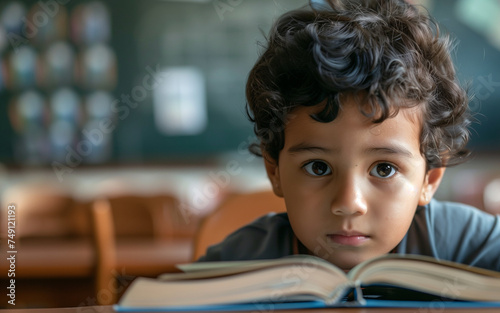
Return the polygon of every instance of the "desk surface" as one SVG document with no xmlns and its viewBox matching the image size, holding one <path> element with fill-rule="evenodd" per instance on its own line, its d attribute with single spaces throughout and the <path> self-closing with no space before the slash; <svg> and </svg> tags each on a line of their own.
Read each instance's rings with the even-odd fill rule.
<svg viewBox="0 0 500 313">
<path fill-rule="evenodd" d="M 467 312 L 490 313 L 500 313 L 500 308 L 486 308 L 480 309 L 476 308 L 472 309 L 441 309 L 443 308 L 435 309 L 429 308 L 429 310 L 424 310 L 412 308 L 407 309 L 395 308 L 390 309 L 388 308 L 332 308 L 330 309 L 293 310 L 285 310 L 275 311 L 275 313 L 344 313 L 384 313 L 388 312 L 399 313 L 432 312 L 449 313 L 463 313 Z M 116 313 L 111 306 L 82 306 L 84 307 L 64 308 L 42 309 L 25 309 L 1 310 L 2 313 L 12 312 L 13 313 L 87 313 Z M 245 312 L 246 311 L 241 311 L 238 313 Z"/>
</svg>

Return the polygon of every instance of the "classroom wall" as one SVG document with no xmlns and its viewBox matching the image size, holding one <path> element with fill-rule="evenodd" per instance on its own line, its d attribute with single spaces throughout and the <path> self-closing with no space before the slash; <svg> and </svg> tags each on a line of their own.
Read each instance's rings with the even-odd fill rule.
<svg viewBox="0 0 500 313">
<path fill-rule="evenodd" d="M 0 110 L 0 162 L 10 165 L 51 167 L 54 160 L 65 166 L 70 166 L 66 159 L 76 158 L 73 163 L 96 165 L 121 164 L 125 165 L 164 164 L 181 161 L 195 163 L 216 159 L 220 154 L 237 151 L 254 138 L 251 125 L 246 116 L 244 90 L 248 73 L 259 54 L 258 41 L 262 41 L 275 16 L 289 9 L 303 5 L 306 0 L 286 1 L 161 1 L 109 0 L 101 3 L 109 17 L 109 35 L 102 40 L 116 61 L 108 70 L 86 75 L 96 81 L 96 77 L 112 77 L 100 84 L 85 82 L 84 54 L 99 40 L 94 37 L 103 32 L 76 14 L 94 1 L 76 0 L 60 2 L 24 0 L 1 2 L 0 12 L 5 12 L 10 4 L 18 3 L 25 7 L 28 25 L 41 24 L 39 35 L 32 38 L 25 32 L 19 35 L 25 39 L 14 42 L 8 35 L 0 53 L 3 69 L 0 81 L 0 102 L 4 104 Z M 500 124 L 495 121 L 500 114 L 500 75 L 500 49 L 498 29 L 494 24 L 500 11 L 498 2 L 486 0 L 471 7 L 469 1 L 441 1 L 421 1 L 443 26 L 443 30 L 456 37 L 457 48 L 453 54 L 461 81 L 470 85 L 471 107 L 477 120 L 474 124 L 470 146 L 479 153 L 500 153 Z M 54 115 L 50 108 L 51 97 L 62 88 L 68 88 L 76 94 L 81 112 L 70 143 L 58 128 L 53 132 Z M 43 71 L 46 51 L 57 42 L 65 42 L 74 53 L 76 67 L 73 77 L 59 84 L 47 86 L 47 70 Z M 12 55 L 23 46 L 32 48 L 39 62 L 34 71 L 37 77 L 23 87 L 13 83 L 15 72 L 9 71 Z M 19 97 L 31 90 L 38 92 L 43 102 L 44 111 L 38 121 L 30 122 L 27 116 L 16 122 L 12 112 Z M 105 117 L 113 120 L 107 127 L 99 126 L 99 116 L 90 124 L 91 96 L 100 91 L 106 92 L 112 107 Z M 37 10 L 49 17 L 47 24 L 56 20 L 55 9 L 58 13 L 65 12 L 65 20 L 57 26 L 61 34 L 56 39 L 42 36 L 44 20 L 35 20 Z M 105 132 L 109 133 L 100 145 L 89 146 L 93 153 L 86 156 L 85 146 L 92 137 L 99 141 L 99 134 Z M 76 34 L 79 28 L 90 28 L 87 42 Z M 37 135 L 26 136 L 28 126 L 40 123 Z M 59 5 L 51 9 L 51 2 Z M 159 79 L 164 74 L 169 78 Z"/>
</svg>

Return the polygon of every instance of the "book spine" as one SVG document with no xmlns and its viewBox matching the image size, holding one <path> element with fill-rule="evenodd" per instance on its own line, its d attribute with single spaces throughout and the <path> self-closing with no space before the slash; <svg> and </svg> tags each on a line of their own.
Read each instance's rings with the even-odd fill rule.
<svg viewBox="0 0 500 313">
<path fill-rule="evenodd" d="M 354 296 L 356 300 L 356 301 L 359 305 L 364 306 L 366 305 L 366 301 L 363 296 L 363 292 L 361 288 L 361 281 L 357 280 L 354 283 Z"/>
<path fill-rule="evenodd" d="M 345 301 L 344 299 L 356 286 L 352 283 L 354 282 L 345 282 L 336 287 L 330 294 L 326 300 L 325 299 L 325 304 L 328 306 L 334 306 L 339 304 Z"/>
</svg>

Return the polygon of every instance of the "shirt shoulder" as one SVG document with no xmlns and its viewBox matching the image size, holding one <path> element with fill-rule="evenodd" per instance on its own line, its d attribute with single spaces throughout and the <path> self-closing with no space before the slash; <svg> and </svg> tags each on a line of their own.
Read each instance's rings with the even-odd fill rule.
<svg viewBox="0 0 500 313">
<path fill-rule="evenodd" d="M 205 256 L 201 257 L 198 261 L 223 261 L 242 260 L 265 259 L 278 258 L 293 253 L 293 233 L 286 213 L 270 213 L 259 218 L 234 232 L 226 237 L 222 242 L 208 248 Z"/>
<path fill-rule="evenodd" d="M 470 265 L 500 271 L 500 216 L 495 216 L 480 210 L 472 206 L 460 203 L 432 200 L 429 205 L 418 208 L 411 226 L 404 241 L 405 253 L 412 253 L 429 255 L 439 259 L 443 259 Z"/>
</svg>

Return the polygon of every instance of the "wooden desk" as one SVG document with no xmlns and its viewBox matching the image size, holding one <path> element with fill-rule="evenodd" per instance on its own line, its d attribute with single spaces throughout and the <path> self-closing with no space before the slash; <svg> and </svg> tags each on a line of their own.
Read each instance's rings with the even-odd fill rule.
<svg viewBox="0 0 500 313">
<path fill-rule="evenodd" d="M 106 295 L 111 294 L 118 298 L 134 277 L 139 276 L 155 277 L 162 273 L 176 271 L 175 264 L 184 263 L 191 261 L 192 247 L 190 238 L 182 238 L 163 243 L 135 241 L 119 243 L 117 247 L 117 258 L 115 268 L 110 272 L 121 276 L 117 278 L 112 276 L 105 283 L 102 289 L 96 289 L 95 284 L 96 266 L 96 253 L 93 249 L 91 241 L 60 241 L 55 244 L 32 242 L 20 244 L 16 256 L 15 271 L 16 277 L 17 307 L 54 307 L 78 306 L 83 303 L 87 305 L 98 304 L 99 302 L 88 303 L 87 298 L 100 299 L 99 291 L 104 290 Z M 10 264 L 6 257 L 1 257 L 0 262 L 0 286 L 4 288 L 9 285 L 7 275 Z M 0 304 L 0 309 L 8 307 L 6 301 Z M 1 249 L 6 252 L 6 247 Z"/>
<path fill-rule="evenodd" d="M 16 278 L 50 278 L 73 277 L 93 277 L 96 265 L 95 258 L 96 258 L 91 239 L 86 240 L 62 240 L 54 241 L 44 240 L 26 243 L 22 242 L 17 248 L 18 252 L 16 256 Z M 0 260 L 0 271 L 4 277 L 9 269 L 9 261 L 3 257 Z M 2 247 L 2 250 L 7 251 L 7 247 Z"/>
<path fill-rule="evenodd" d="M 500 308 L 476 309 L 428 309 L 430 310 L 415 308 L 404 309 L 398 308 L 391 308 L 393 309 L 385 308 L 333 308 L 329 309 L 294 310 L 289 311 L 285 310 L 274 311 L 274 313 L 384 313 L 388 312 L 391 313 L 421 313 L 425 312 L 429 313 L 433 312 L 446 313 L 464 313 L 468 312 L 481 313 L 500 313 Z M 51 309 L 24 309 L 2 310 L 1 313 L 82 313 L 116 313 L 111 306 L 88 306 L 86 307 L 63 308 Z M 239 311 L 239 313 L 246 312 L 250 313 L 255 311 Z"/>
</svg>

